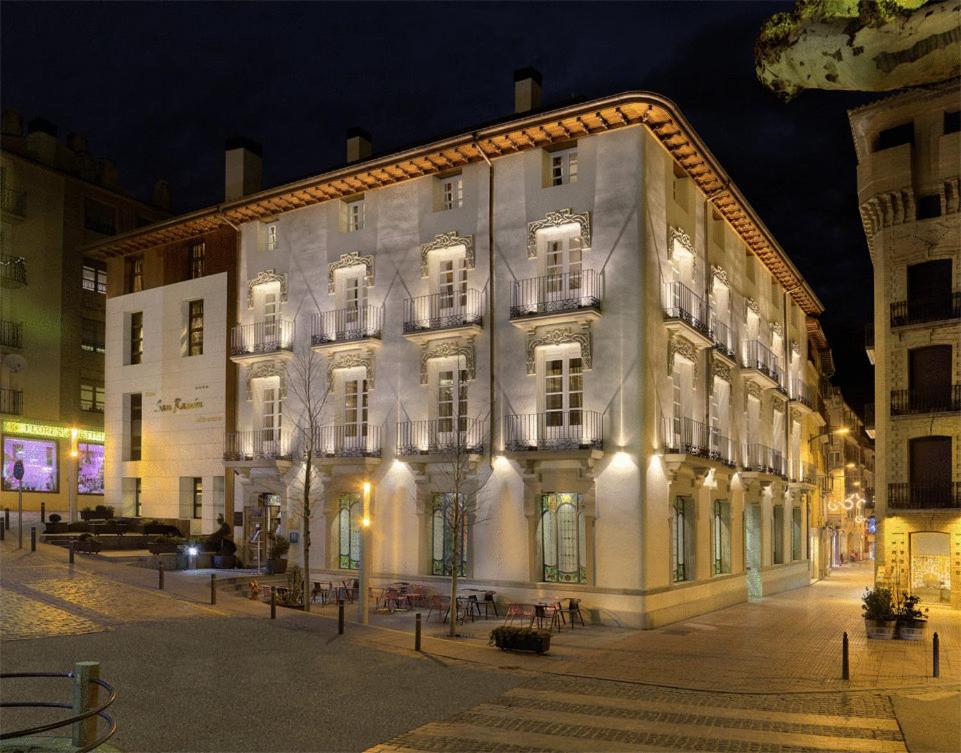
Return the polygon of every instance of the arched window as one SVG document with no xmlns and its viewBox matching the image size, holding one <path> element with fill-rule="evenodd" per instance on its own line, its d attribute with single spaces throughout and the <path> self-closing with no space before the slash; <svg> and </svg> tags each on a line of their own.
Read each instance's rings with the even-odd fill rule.
<svg viewBox="0 0 961 753">
<path fill-rule="evenodd" d="M 459 532 L 459 556 L 460 562 L 459 575 L 466 575 L 468 535 L 468 525 L 464 494 L 457 496 L 449 494 L 435 494 L 432 499 L 431 535 L 432 540 L 431 555 L 431 574 L 436 575 L 451 575 L 454 558 L 453 545 L 455 534 Z M 455 507 L 455 501 L 459 501 L 459 507 Z"/>
<path fill-rule="evenodd" d="M 547 582 L 578 583 L 587 583 L 586 523 L 580 495 L 573 493 L 554 493 L 542 495 L 542 517 L 541 521 L 543 560 L 543 580 Z"/>
<path fill-rule="evenodd" d="M 339 540 L 338 557 L 338 566 L 342 569 L 359 569 L 360 557 L 360 530 L 362 511 L 362 505 L 359 493 L 341 494 L 339 499 L 338 522 L 338 536 Z"/>
</svg>

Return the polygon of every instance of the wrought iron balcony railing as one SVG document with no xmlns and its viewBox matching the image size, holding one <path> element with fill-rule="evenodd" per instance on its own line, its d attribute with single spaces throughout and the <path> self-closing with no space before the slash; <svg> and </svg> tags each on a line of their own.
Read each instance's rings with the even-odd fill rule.
<svg viewBox="0 0 961 753">
<path fill-rule="evenodd" d="M 904 301 L 893 302 L 890 306 L 890 325 L 894 327 L 961 318 L 961 291 L 953 291 L 950 295 L 941 297 L 920 298 Z"/>
<path fill-rule="evenodd" d="M 381 457 L 382 451 L 382 434 L 381 427 L 365 423 L 345 424 L 321 426 L 316 429 L 314 439 L 314 450 L 313 454 L 315 458 L 342 458 Z"/>
<path fill-rule="evenodd" d="M 961 385 L 956 384 L 922 389 L 892 390 L 890 408 L 892 416 L 897 416 L 943 412 L 956 412 L 961 411 Z"/>
<path fill-rule="evenodd" d="M 789 395 L 792 400 L 800 402 L 813 410 L 817 402 L 816 390 L 812 387 L 802 380 L 797 378 L 792 378 L 790 384 L 790 390 Z"/>
<path fill-rule="evenodd" d="M 695 330 L 710 337 L 709 315 L 708 307 L 703 299 L 680 282 L 673 282 L 664 286 L 664 302 L 665 317 L 670 320 L 681 320 Z"/>
<path fill-rule="evenodd" d="M 293 341 L 294 325 L 292 321 L 278 318 L 274 320 L 234 326 L 231 333 L 231 356 L 244 356 L 268 354 L 284 351 L 292 351 Z"/>
<path fill-rule="evenodd" d="M 294 445 L 293 436 L 288 429 L 260 429 L 226 433 L 224 445 L 224 459 L 230 461 L 244 461 L 292 459 L 294 452 Z"/>
<path fill-rule="evenodd" d="M 780 385 L 783 381 L 780 360 L 771 350 L 758 340 L 752 340 L 744 343 L 742 364 L 745 369 L 755 369 L 765 374 Z"/>
<path fill-rule="evenodd" d="M 24 257 L 2 254 L 0 257 L 0 286 L 11 288 L 21 287 L 27 284 L 26 266 Z"/>
<path fill-rule="evenodd" d="M 715 350 L 716 350 L 732 359 L 736 358 L 737 348 L 737 342 L 734 331 L 728 324 L 716 318 L 712 318 L 711 327 L 711 334 Z"/>
<path fill-rule="evenodd" d="M 961 482 L 955 481 L 950 482 L 904 483 L 889 483 L 887 508 L 910 509 L 930 509 L 957 508 L 961 507 Z"/>
<path fill-rule="evenodd" d="M 817 469 L 815 465 L 804 462 L 801 467 L 801 481 L 808 484 L 814 485 L 817 481 Z"/>
<path fill-rule="evenodd" d="M 11 348 L 22 348 L 22 324 L 18 322 L 14 322 L 5 320 L 0 320 L 0 346 Z"/>
<path fill-rule="evenodd" d="M 0 388 L 0 413 L 15 415 L 22 415 L 23 411 L 23 394 L 22 390 L 7 388 Z"/>
<path fill-rule="evenodd" d="M 470 419 L 466 417 L 453 417 L 428 420 L 404 421 L 397 423 L 396 453 L 401 456 L 434 455 L 451 456 L 482 453 L 486 442 L 486 422 L 479 419 Z"/>
<path fill-rule="evenodd" d="M 8 188 L 2 188 L 2 210 L 19 217 L 25 217 L 26 211 L 26 193 Z"/>
<path fill-rule="evenodd" d="M 597 412 L 578 409 L 563 411 L 556 411 L 505 416 L 505 442 L 508 451 L 513 451 L 597 449 L 603 449 L 603 415 Z"/>
<path fill-rule="evenodd" d="M 660 440 L 662 448 L 666 453 L 687 454 L 708 457 L 733 467 L 736 463 L 734 444 L 729 438 L 712 429 L 702 422 L 686 417 L 661 417 L 660 422 Z"/>
<path fill-rule="evenodd" d="M 404 303 L 404 330 L 406 334 L 455 328 L 481 324 L 483 313 L 483 297 L 479 290 L 467 289 L 462 291 L 454 291 L 434 294 L 406 299 Z"/>
<path fill-rule="evenodd" d="M 348 342 L 368 338 L 380 338 L 382 334 L 384 311 L 382 307 L 365 306 L 357 308 L 347 308 L 315 314 L 313 318 L 311 338 L 312 345 L 324 345 L 339 342 Z"/>
<path fill-rule="evenodd" d="M 773 474 L 786 477 L 787 473 L 785 458 L 782 452 L 758 443 L 749 443 L 744 446 L 743 465 L 746 470 Z"/>
<path fill-rule="evenodd" d="M 588 309 L 599 310 L 601 297 L 600 282 L 599 276 L 592 270 L 582 270 L 577 272 L 551 275 L 515 281 L 512 286 L 510 317 L 516 319 L 532 316 Z"/>
</svg>

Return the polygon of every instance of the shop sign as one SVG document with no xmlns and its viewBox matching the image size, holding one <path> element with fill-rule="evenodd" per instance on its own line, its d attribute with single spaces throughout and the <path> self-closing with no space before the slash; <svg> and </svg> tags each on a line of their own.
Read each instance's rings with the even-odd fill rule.
<svg viewBox="0 0 961 753">
<path fill-rule="evenodd" d="M 11 434 L 58 439 L 70 439 L 72 435 L 72 427 L 11 420 L 4 420 L 2 426 L 4 434 Z M 103 431 L 84 429 L 78 429 L 77 440 L 95 443 L 103 443 L 106 439 Z"/>
</svg>

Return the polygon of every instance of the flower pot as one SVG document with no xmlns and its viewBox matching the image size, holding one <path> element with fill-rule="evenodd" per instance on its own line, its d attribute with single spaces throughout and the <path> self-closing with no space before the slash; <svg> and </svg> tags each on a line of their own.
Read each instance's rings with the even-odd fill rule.
<svg viewBox="0 0 961 753">
<path fill-rule="evenodd" d="M 905 622 L 898 623 L 898 637 L 904 640 L 919 641 L 923 639 L 925 632 L 926 620 L 913 620 Z"/>
<path fill-rule="evenodd" d="M 897 620 L 877 620 L 865 619 L 866 634 L 869 639 L 876 639 L 889 640 L 894 638 L 897 625 Z"/>
<path fill-rule="evenodd" d="M 550 631 L 503 627 L 494 630 L 491 634 L 491 641 L 494 645 L 502 650 L 531 651 L 542 654 L 550 650 Z"/>
</svg>

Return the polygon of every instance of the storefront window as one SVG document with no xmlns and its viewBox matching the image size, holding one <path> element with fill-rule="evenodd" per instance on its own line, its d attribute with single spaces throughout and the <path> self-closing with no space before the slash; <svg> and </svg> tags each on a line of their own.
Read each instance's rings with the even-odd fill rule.
<svg viewBox="0 0 961 753">
<path fill-rule="evenodd" d="M 82 495 L 104 495 L 104 446 L 99 444 L 78 443 L 78 493 Z"/>
<path fill-rule="evenodd" d="M 4 491 L 17 491 L 18 485 L 13 473 L 13 466 L 17 459 L 22 460 L 24 467 L 24 476 L 22 480 L 22 490 L 34 492 L 58 492 L 57 442 L 53 440 L 31 439 L 16 437 L 3 437 L 2 487 Z"/>
</svg>

